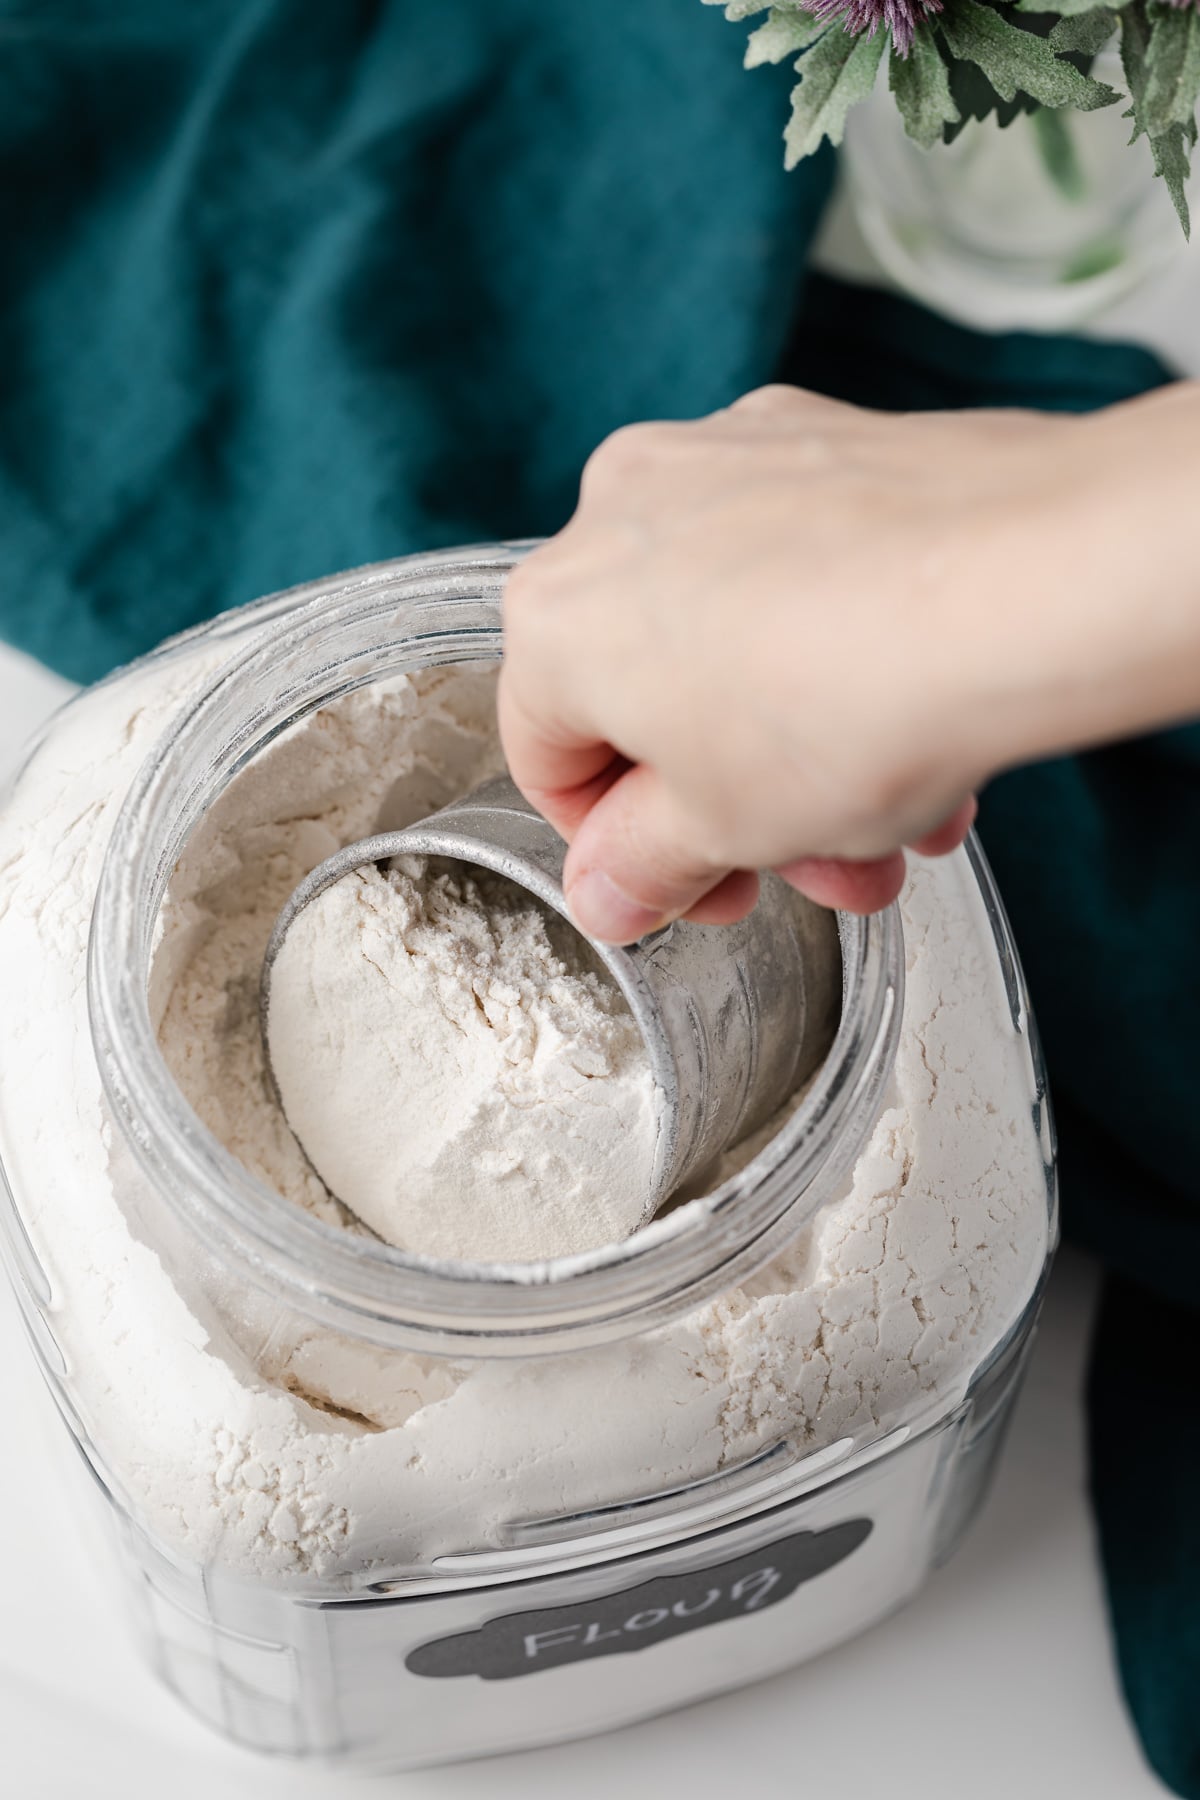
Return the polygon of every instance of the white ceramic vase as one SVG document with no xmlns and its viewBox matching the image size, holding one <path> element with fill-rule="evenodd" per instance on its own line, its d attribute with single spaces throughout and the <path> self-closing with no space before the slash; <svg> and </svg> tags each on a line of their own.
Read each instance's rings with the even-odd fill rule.
<svg viewBox="0 0 1200 1800">
<path fill-rule="evenodd" d="M 1002 130 L 993 118 L 970 121 L 953 143 L 924 150 L 907 137 L 885 79 L 849 118 L 842 158 L 849 198 L 863 240 L 880 265 L 904 290 L 941 311 L 983 328 L 1070 329 L 1125 298 L 1183 252 L 1184 238 L 1163 182 L 1155 178 L 1145 138 L 1132 145 L 1123 102 L 1092 113 L 1023 114 Z M 1124 92 L 1118 55 L 1110 48 L 1096 58 L 1095 75 Z"/>
</svg>

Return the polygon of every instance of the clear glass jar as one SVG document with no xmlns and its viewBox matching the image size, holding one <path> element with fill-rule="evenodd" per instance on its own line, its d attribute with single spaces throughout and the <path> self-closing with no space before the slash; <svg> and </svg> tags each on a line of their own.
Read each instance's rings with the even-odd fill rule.
<svg viewBox="0 0 1200 1800">
<path fill-rule="evenodd" d="M 942 313 L 986 329 L 1063 330 L 1082 323 L 1136 291 L 1187 249 L 1163 181 L 1155 179 L 1147 143 L 1129 144 L 1129 123 L 1120 103 L 1088 113 L 1043 111 L 1019 116 L 1002 130 L 993 116 L 968 122 L 952 144 L 924 149 L 907 136 L 893 98 L 884 82 L 849 116 L 842 155 L 851 208 L 864 241 L 881 266 L 902 288 Z M 1123 92 L 1124 82 L 1117 50 L 1108 48 L 1095 59 L 1094 76 Z"/>
<path fill-rule="evenodd" d="M 96 903 L 85 943 L 35 881 L 0 919 L 0 967 L 19 929 L 43 946 L 47 971 L 32 1044 L 0 1048 L 0 1210 L 7 1261 L 36 1352 L 115 1542 L 129 1600 L 153 1667 L 199 1714 L 245 1745 L 373 1767 L 411 1766 L 548 1742 L 608 1728 L 750 1681 L 817 1653 L 893 1610 L 953 1548 L 985 1490 L 1032 1332 L 1055 1233 L 1053 1154 L 1042 1070 L 1015 951 L 978 845 L 926 870 L 926 925 L 907 933 L 900 911 L 841 921 L 842 1015 L 829 1057 L 797 1112 L 747 1166 L 711 1194 L 678 1207 L 626 1244 L 535 1268 L 438 1264 L 322 1223 L 258 1181 L 192 1114 L 158 1050 L 151 999 L 162 901 L 181 854 L 219 796 L 301 720 L 390 675 L 499 659 L 499 592 L 517 549 L 502 547 L 402 561 L 275 596 L 181 638 L 72 704 L 32 751 L 5 813 L 17 843 L 48 782 L 67 800 L 90 779 L 108 798 L 80 814 L 88 838 L 75 913 Z M 804 1295 L 805 1235 L 897 1136 L 897 1054 L 906 1030 L 906 966 L 922 980 L 928 922 L 941 909 L 985 1010 L 972 1095 L 1002 1129 L 1006 1165 L 975 1169 L 964 1137 L 961 1180 L 1009 1193 L 1003 1296 L 943 1358 L 862 1426 L 840 1431 L 833 1398 L 781 1428 L 803 1359 L 824 1355 L 816 1338 L 790 1367 L 765 1327 L 746 1394 L 752 1425 L 737 1438 L 704 1411 L 672 1461 L 667 1426 L 681 1357 Z M 335 1366 L 419 1386 L 462 1411 L 453 1436 L 417 1438 L 417 1460 L 456 1457 L 462 1504 L 413 1507 L 411 1461 L 385 1461 L 393 1431 L 354 1417 L 340 1394 L 296 1396 L 283 1374 L 295 1349 L 317 1342 Z M 375 1459 L 387 1480 L 369 1533 L 338 1500 L 340 1472 Z M 930 1278 L 971 1286 L 979 1272 L 953 1227 Z M 689 1362 L 686 1394 L 728 1396 L 728 1369 Z M 242 1521 L 258 1507 L 256 1555 L 275 1533 L 283 1562 L 248 1562 Z M 87 721 L 105 714 L 114 760 L 96 777 Z M 909 1299 L 898 1293 L 877 1319 L 878 1357 Z M 317 1519 L 325 1549 L 315 1561 L 293 1552 Z M 892 1199 L 922 1178 L 909 1155 Z M 589 1464 L 575 1449 L 593 1439 L 611 1447 Z M 156 1384 L 158 1360 L 179 1370 L 174 1389 Z"/>
</svg>

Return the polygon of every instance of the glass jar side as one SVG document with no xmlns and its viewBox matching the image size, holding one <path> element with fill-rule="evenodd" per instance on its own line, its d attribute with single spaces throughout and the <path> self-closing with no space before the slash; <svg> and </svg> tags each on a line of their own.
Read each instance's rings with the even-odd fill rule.
<svg viewBox="0 0 1200 1800">
<path fill-rule="evenodd" d="M 373 1596 L 291 1595 L 188 1563 L 152 1540 L 134 1517 L 107 1505 L 94 1482 L 79 1503 L 102 1510 L 123 1580 L 125 1607 L 154 1673 L 199 1717 L 246 1748 L 383 1772 L 565 1741 L 628 1724 L 779 1673 L 852 1638 L 908 1601 L 953 1548 L 984 1496 L 1023 1368 L 1035 1312 L 1032 1308 L 1003 1365 L 965 1403 L 919 1430 L 903 1430 L 824 1471 L 800 1465 L 770 1503 L 732 1507 L 703 1529 L 683 1516 L 611 1545 L 599 1529 L 558 1556 L 511 1552 L 469 1568 L 455 1558 Z M 633 1651 L 660 1644 L 651 1682 Z M 554 1677 L 556 1705 L 545 1706 L 546 1676 Z"/>
<path fill-rule="evenodd" d="M 506 1516 L 486 1521 L 465 1521 L 457 1534 L 437 1536 L 414 1508 L 414 1517 L 402 1526 L 394 1516 L 390 1522 L 390 1543 L 355 1552 L 332 1570 L 310 1577 L 318 1592 L 360 1588 L 368 1580 L 375 1586 L 388 1579 L 407 1584 L 421 1573 L 428 1579 L 431 1558 L 468 1557 L 477 1571 L 480 1557 L 498 1557 L 507 1568 L 507 1554 L 519 1552 L 528 1567 L 530 1558 L 543 1559 L 574 1534 L 589 1556 L 603 1536 L 618 1529 L 628 1533 L 625 1544 L 643 1544 L 660 1534 L 677 1535 L 687 1529 L 687 1517 L 697 1507 L 712 1508 L 704 1515 L 712 1522 L 730 1518 L 757 1480 L 783 1480 L 795 1459 L 811 1455 L 811 1444 L 793 1446 L 766 1430 L 764 1439 L 747 1461 L 747 1467 L 725 1467 L 681 1487 L 665 1463 L 660 1461 L 660 1480 L 642 1482 L 647 1492 L 631 1492 L 634 1483 L 616 1470 L 607 1485 L 599 1485 L 583 1470 L 572 1484 L 572 1500 L 577 1509 L 557 1517 L 542 1499 L 511 1493 Z M 139 1235 L 161 1245 L 167 1210 L 139 1164 L 139 1174 L 150 1209 Z M 865 1426 L 853 1439 L 854 1452 L 881 1442 L 893 1425 L 906 1432 L 919 1426 L 911 1408 L 891 1415 L 886 1426 Z M 200 1240 L 186 1208 L 171 1208 L 168 1213 L 179 1232 L 181 1257 L 197 1259 Z M 288 1319 L 296 1310 L 287 1305 L 277 1305 L 272 1316 L 264 1316 L 260 1339 L 289 1330 Z M 945 1417 L 959 1404 L 959 1386 L 948 1384 L 931 1399 L 938 1416 Z M 1010 991 L 1006 1001 L 1016 1034 L 1013 1053 L 1024 1057 L 1022 1046 L 1022 1007 L 1014 1006 Z M 212 1257 L 212 1292 L 216 1292 L 223 1262 L 219 1249 Z M 129 1499 L 128 1515 L 146 1520 L 146 1510 L 138 1499 Z M 1012 1330 L 1017 1328 L 1015 1315 L 1027 1291 L 1016 1296 L 1015 1312 L 999 1323 Z M 442 1579 L 473 1580 L 460 1561 L 456 1572 Z M 938 878 L 951 890 L 957 877 L 947 868 Z M 546 1356 L 543 1361 L 562 1362 L 566 1383 L 573 1361 Z M 972 1362 L 965 1356 L 960 1362 L 964 1381 L 971 1378 Z M 536 1373 L 515 1372 L 513 1376 L 536 1385 Z M 220 1321 L 208 1321 L 197 1315 L 214 1337 Z M 987 1354 L 995 1332 L 978 1346 L 981 1356 Z M 702 1453 L 713 1463 L 720 1463 L 720 1444 L 710 1459 L 706 1444 Z M 245 1381 L 254 1385 L 254 1368 L 245 1368 Z M 818 1454 L 834 1452 L 838 1445 L 827 1442 Z M 802 1275 L 791 1271 L 787 1282 L 802 1283 Z M 1039 1243 L 1030 1248 L 1043 1250 L 1043 1233 L 1035 1233 Z M 75 1376 L 68 1370 L 64 1388 L 69 1388 Z M 674 1347 L 667 1345 L 664 1354 L 668 1362 Z M 997 937 L 997 923 L 992 922 L 990 936 Z M 870 1118 L 878 1115 L 878 1103 L 874 1103 Z M 573 1413 L 579 1413 L 578 1387 Z M 380 1444 L 382 1433 L 366 1444 Z M 276 1291 L 268 1281 L 262 1292 Z M 122 1143 L 121 1132 L 114 1132 L 115 1142 Z M 987 931 L 976 931 L 982 944 Z M 848 1454 L 844 1443 L 837 1456 Z M 112 1452 L 112 1434 L 105 1447 Z M 1011 942 L 1006 947 L 1011 960 Z M 112 1459 L 121 1463 L 121 1453 Z"/>
</svg>

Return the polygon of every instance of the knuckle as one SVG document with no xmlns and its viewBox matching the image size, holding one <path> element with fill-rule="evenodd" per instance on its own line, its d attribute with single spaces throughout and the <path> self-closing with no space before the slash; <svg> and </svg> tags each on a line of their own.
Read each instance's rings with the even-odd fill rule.
<svg viewBox="0 0 1200 1800">
<path fill-rule="evenodd" d="M 738 823 L 736 817 L 718 802 L 715 806 L 710 799 L 700 806 L 680 799 L 674 835 L 674 853 L 679 865 L 678 872 L 691 878 L 706 879 L 724 872 L 738 862 Z"/>
<path fill-rule="evenodd" d="M 804 397 L 799 390 L 783 383 L 772 383 L 750 391 L 734 402 L 730 410 L 736 412 L 777 413 L 784 411 L 793 411 L 804 404 Z"/>
<path fill-rule="evenodd" d="M 873 839 L 880 832 L 890 840 L 901 823 L 911 817 L 920 783 L 912 768 L 898 760 L 882 759 L 860 773 L 853 790 L 851 808 L 857 824 Z"/>
<path fill-rule="evenodd" d="M 531 561 L 518 565 L 508 577 L 504 587 L 503 604 L 506 625 L 535 614 L 547 606 L 555 586 L 552 573 L 548 572 L 542 559 L 546 552 L 542 552 Z"/>
<path fill-rule="evenodd" d="M 503 603 L 503 649 L 505 665 L 524 673 L 534 664 L 539 665 L 556 637 L 556 620 L 561 610 L 555 604 L 556 583 L 540 571 L 522 571 L 519 583 L 513 576 L 506 586 Z"/>
<path fill-rule="evenodd" d="M 714 858 L 713 841 L 702 820 L 698 820 L 691 809 L 680 804 L 673 791 L 653 782 L 656 792 L 649 804 L 644 789 L 639 796 L 640 803 L 628 808 L 622 820 L 622 848 L 628 867 L 640 870 L 645 880 L 655 888 L 677 890 L 707 879 L 721 868 L 719 858 Z"/>
<path fill-rule="evenodd" d="M 654 456 L 659 445 L 661 428 L 652 424 L 634 423 L 619 428 L 600 443 L 587 459 L 584 470 L 584 485 L 593 487 L 611 478 L 619 480 L 644 467 Z"/>
</svg>

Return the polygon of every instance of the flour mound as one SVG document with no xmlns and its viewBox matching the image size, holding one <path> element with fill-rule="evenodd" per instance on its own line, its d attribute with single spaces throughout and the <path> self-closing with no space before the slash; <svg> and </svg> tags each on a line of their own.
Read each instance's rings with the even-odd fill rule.
<svg viewBox="0 0 1200 1800">
<path fill-rule="evenodd" d="M 628 1238 L 654 1209 L 651 1182 L 658 1127 L 657 1092 L 642 1037 L 615 984 L 571 927 L 503 877 L 403 857 L 386 874 L 368 864 L 328 887 L 299 914 L 284 939 L 271 973 L 268 1037 L 272 1067 L 286 1116 L 323 1182 L 357 1217 L 393 1246 L 434 1256 L 479 1261 L 531 1261 L 580 1252 Z"/>
</svg>

